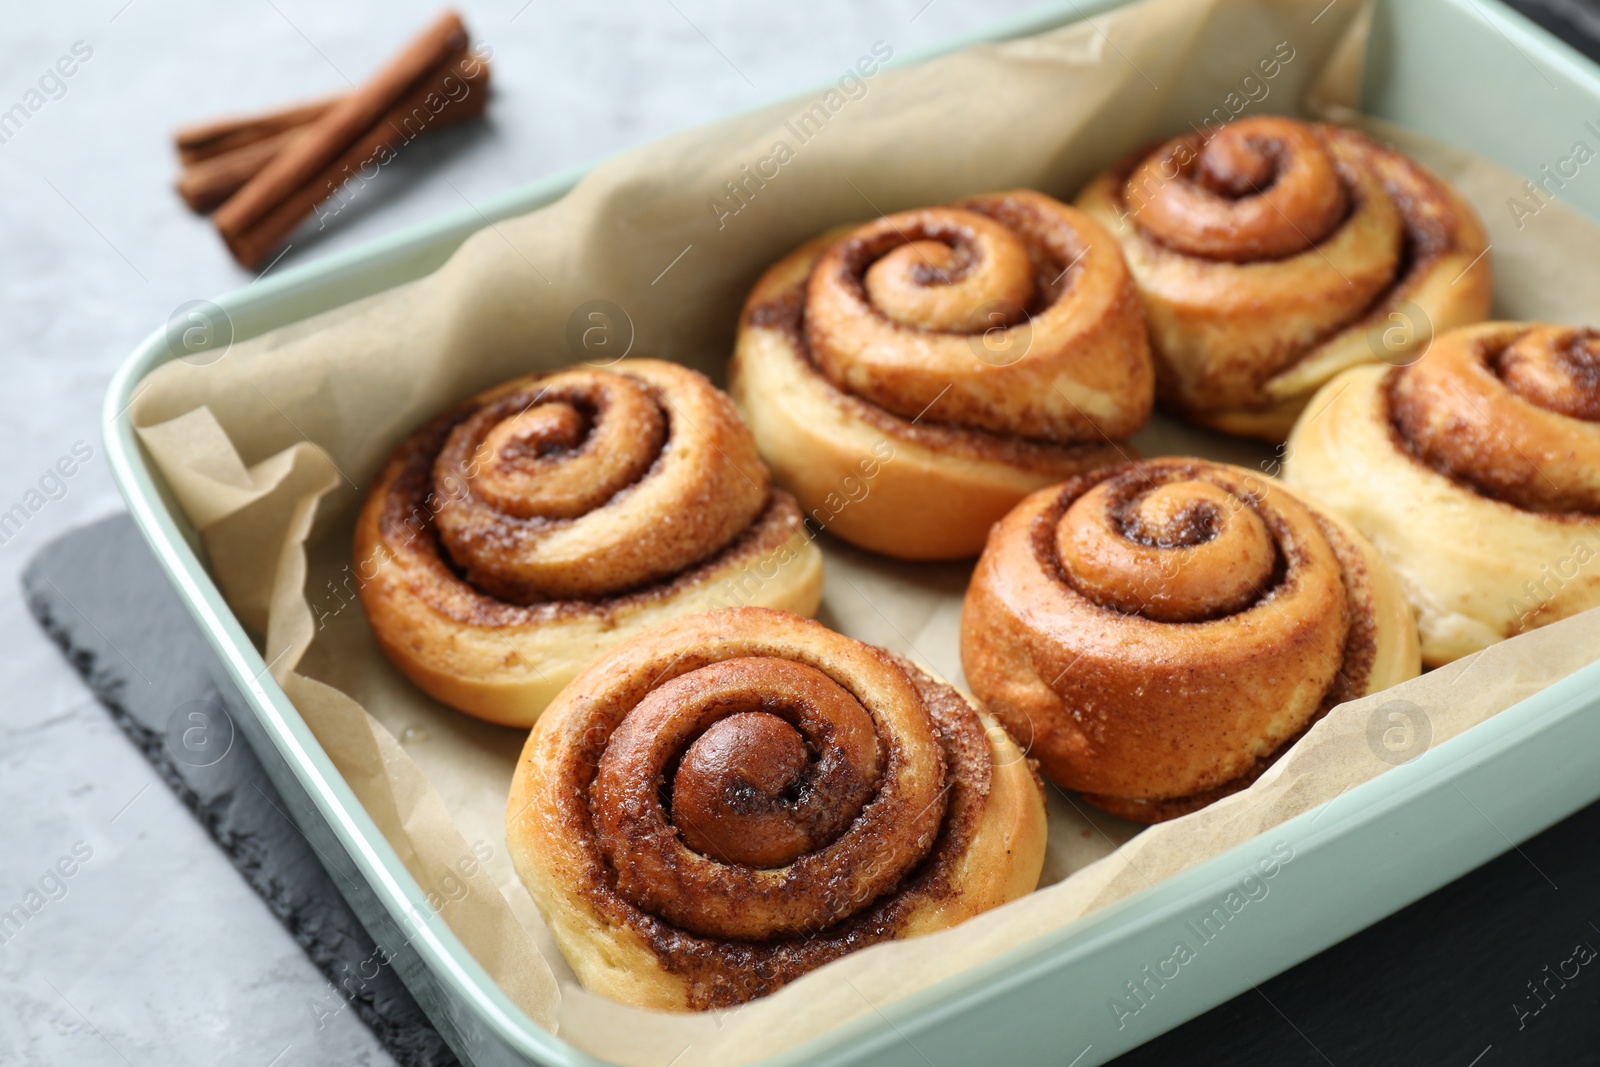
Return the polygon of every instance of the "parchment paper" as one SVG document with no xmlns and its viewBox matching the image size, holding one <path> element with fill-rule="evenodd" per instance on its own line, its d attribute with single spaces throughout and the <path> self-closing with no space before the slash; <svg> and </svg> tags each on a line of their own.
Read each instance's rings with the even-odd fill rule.
<svg viewBox="0 0 1600 1067">
<path fill-rule="evenodd" d="M 131 410 L 145 445 L 203 539 L 211 572 L 317 737 L 447 922 L 506 992 L 538 1022 L 588 1051 L 629 1064 L 729 1064 L 773 1053 L 1066 923 L 1318 805 L 1391 766 L 1368 740 L 1375 709 L 1400 696 L 1423 709 L 1436 745 L 1590 661 L 1600 644 L 1600 620 L 1593 613 L 1529 634 L 1397 689 L 1338 708 L 1252 788 L 1192 816 L 1143 832 L 1052 791 L 1049 858 L 1040 891 L 945 934 L 875 947 L 830 965 L 766 999 L 717 1016 L 659 1016 L 582 993 L 509 865 L 503 835 L 505 798 L 523 735 L 451 712 L 417 692 L 379 653 L 357 601 L 350 528 L 365 485 L 394 445 L 447 405 L 506 378 L 593 357 L 569 344 L 569 323 L 590 301 L 607 300 L 624 310 L 632 354 L 680 360 L 721 379 L 742 298 L 765 265 L 823 228 L 989 190 L 1029 185 L 1069 200 L 1085 180 L 1134 146 L 1207 120 L 1262 112 L 1351 114 L 1370 12 L 1359 5 L 1281 0 L 1151 0 L 1074 26 L 885 72 L 866 62 L 835 87 L 652 144 L 601 165 L 557 205 L 480 231 L 435 275 L 240 344 L 207 366 L 175 361 L 150 374 Z M 1600 231 L 1556 203 L 1518 224 L 1505 205 L 1521 182 L 1488 162 L 1392 129 L 1377 129 L 1457 184 L 1490 227 L 1501 317 L 1587 323 L 1600 300 Z M 824 537 L 827 574 L 821 620 L 840 631 L 914 657 L 960 684 L 956 628 L 969 566 L 907 565 L 879 559 Z M 1157 419 L 1134 443 L 1146 455 L 1189 453 L 1275 470 L 1271 451 Z M 882 56 L 895 42 L 861 42 L 862 57 Z M 743 181 L 743 200 L 728 199 L 731 181 Z"/>
</svg>

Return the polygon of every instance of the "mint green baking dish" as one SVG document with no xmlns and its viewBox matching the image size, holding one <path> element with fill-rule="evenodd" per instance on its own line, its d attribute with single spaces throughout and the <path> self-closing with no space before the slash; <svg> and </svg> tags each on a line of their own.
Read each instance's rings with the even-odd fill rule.
<svg viewBox="0 0 1600 1067">
<path fill-rule="evenodd" d="M 1600 669 L 1598 662 L 1427 753 L 1239 847 L 947 981 L 827 1032 L 765 1063 L 924 1065 L 995 1061 L 1091 1067 L 1142 1043 L 1385 917 L 1599 797 Z M 603 1063 L 539 1028 L 498 989 L 436 913 L 277 684 L 201 564 L 194 532 L 175 508 L 133 433 L 127 410 L 141 379 L 172 352 L 165 329 L 147 338 L 114 375 L 102 412 L 107 456 L 134 518 L 218 654 L 215 669 L 236 721 L 350 902 L 450 1045 L 469 1064 L 597 1065 Z M 1383 0 L 1378 6 L 1363 95 L 1364 111 L 1480 152 L 1529 177 L 1561 151 L 1600 110 L 1600 73 L 1575 52 L 1494 0 Z M 386 239 L 271 276 L 217 300 L 244 339 L 426 274 L 480 226 L 552 203 L 576 182 L 582 170 L 560 174 Z M 1171 983 L 1132 1019 L 1107 1010 L 1110 1000 L 1149 963 L 1163 959 L 1189 923 L 1226 895 L 1253 866 L 1287 845 L 1295 861 L 1278 869 L 1272 891 L 1294 906 L 1268 909 L 1205 948 L 1202 981 Z M 1042 31 L 1115 6 L 1120 0 L 1062 0 L 937 50 Z M 1562 190 L 1567 203 L 1600 220 L 1600 185 L 1588 182 Z M 1497 82 L 1474 73 L 1510 70 L 1517 80 Z"/>
</svg>

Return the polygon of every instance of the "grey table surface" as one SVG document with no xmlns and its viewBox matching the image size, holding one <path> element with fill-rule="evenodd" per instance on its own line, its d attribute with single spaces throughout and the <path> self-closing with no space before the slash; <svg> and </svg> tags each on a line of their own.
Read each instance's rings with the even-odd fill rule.
<svg viewBox="0 0 1600 1067">
<path fill-rule="evenodd" d="M 0 912 L 39 891 L 48 902 L 0 946 L 0 1063 L 213 1065 L 386 1064 L 391 1060 L 352 1012 L 329 1012 L 337 995 L 99 706 L 28 615 L 16 577 L 29 555 L 60 532 L 121 508 L 98 441 L 98 411 L 110 373 L 133 346 L 180 304 L 247 284 L 253 276 L 232 264 L 207 222 L 187 213 L 170 188 L 176 170 L 168 134 L 183 122 L 335 91 L 364 76 L 437 11 L 437 2 L 255 0 L 225 6 L 189 0 L 103 0 L 78 4 L 0 3 L 0 113 L 21 102 L 62 55 L 81 57 L 72 77 L 47 82 L 42 104 L 0 144 L 0 512 L 38 492 L 46 501 L 0 547 Z M 313 242 L 298 242 L 284 264 L 348 247 L 594 158 L 829 81 L 880 38 L 908 52 L 1029 7 L 1027 0 L 818 0 L 771 9 L 710 0 L 631 0 L 607 5 L 549 0 L 459 4 L 474 35 L 494 48 L 495 93 L 488 121 L 419 143 Z M 93 454 L 66 480 L 48 474 L 75 447 Z M 72 877 L 52 874 L 64 856 Z"/>
</svg>

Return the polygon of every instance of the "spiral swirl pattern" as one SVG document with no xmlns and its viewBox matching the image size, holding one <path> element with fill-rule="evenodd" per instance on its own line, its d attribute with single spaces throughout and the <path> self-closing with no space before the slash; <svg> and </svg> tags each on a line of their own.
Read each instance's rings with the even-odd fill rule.
<svg viewBox="0 0 1600 1067">
<path fill-rule="evenodd" d="M 962 617 L 962 658 L 972 689 L 1038 760 L 1046 776 L 1115 814 L 1145 821 L 1175 817 L 1250 784 L 1297 737 L 1334 705 L 1399 679 L 1378 654 L 1379 615 L 1370 549 L 1269 479 L 1239 468 L 1192 459 L 1161 459 L 1090 474 L 1030 497 L 996 529 L 973 577 Z M 1403 622 L 1403 601 L 1395 589 L 1383 625 Z M 1417 673 L 1414 630 L 1410 637 L 1410 673 Z"/>
<path fill-rule="evenodd" d="M 1239 262 L 1279 258 L 1304 252 L 1323 239 L 1345 218 L 1351 198 L 1331 151 L 1312 128 L 1286 119 L 1262 118 L 1231 124 L 1207 139 L 1196 135 L 1181 138 L 1142 162 L 1128 179 L 1122 195 L 1142 228 L 1166 245 L 1192 256 Z"/>
<path fill-rule="evenodd" d="M 630 373 L 583 369 L 509 383 L 451 429 L 433 466 L 433 488 L 440 505 L 435 516 L 441 541 L 470 584 L 508 603 L 601 596 L 662 580 L 723 547 L 754 520 L 766 502 L 770 477 L 725 399 L 694 373 L 659 363 L 640 374 L 637 363 Z M 667 452 L 668 421 L 675 414 L 684 423 Z"/>
<path fill-rule="evenodd" d="M 1448 186 L 1402 155 L 1350 130 L 1269 115 L 1236 121 L 1210 133 L 1184 135 L 1136 155 L 1098 178 L 1079 198 L 1080 207 L 1109 225 L 1121 242 L 1144 299 L 1156 361 L 1158 401 L 1187 418 L 1228 431 L 1282 441 L 1312 392 L 1348 366 L 1380 360 L 1394 363 L 1425 347 L 1433 332 L 1484 318 L 1492 290 L 1485 235 L 1472 210 Z"/>
<path fill-rule="evenodd" d="M 665 1006 L 700 1008 L 734 1003 L 759 995 L 857 947 L 948 925 L 1031 887 L 1043 856 L 1030 856 L 1035 828 L 1042 847 L 1042 795 L 1008 738 L 986 736 L 983 720 L 953 690 L 897 658 L 792 615 L 746 609 L 687 618 L 625 644 L 585 674 L 553 705 L 528 742 L 513 791 L 509 829 L 519 869 L 586 985 L 614 988 L 616 957 L 636 948 L 634 968 L 671 977 Z M 1007 751 L 1014 766 L 996 766 L 996 755 Z"/>
<path fill-rule="evenodd" d="M 1123 458 L 1128 450 L 1118 442 L 1144 425 L 1152 406 L 1153 372 L 1137 290 L 1110 233 L 1088 216 L 1037 192 L 1017 190 L 897 214 L 817 238 L 766 271 L 746 303 L 729 385 L 777 478 L 823 526 L 854 544 L 901 558 L 948 559 L 976 556 L 989 526 L 1033 489 Z M 865 467 L 876 481 L 866 498 L 844 511 L 828 502 Z M 877 460 L 892 455 L 880 479 Z"/>
<path fill-rule="evenodd" d="M 1073 209 L 1034 192 L 1018 191 L 887 216 L 852 231 L 821 255 L 806 287 L 805 338 L 816 364 L 834 385 L 893 413 L 1060 443 L 1124 437 L 1141 427 L 1149 413 L 1148 357 L 1130 278 L 1109 241 L 1095 245 L 1098 227 Z"/>
<path fill-rule="evenodd" d="M 1533 511 L 1600 513 L 1600 331 L 1563 326 L 1513 324 L 1440 339 L 1422 360 L 1395 373 L 1389 385 L 1391 413 L 1397 433 L 1408 449 L 1426 464 L 1494 498 Z"/>
<path fill-rule="evenodd" d="M 1331 380 L 1316 396 L 1291 436 L 1283 475 L 1371 539 L 1403 582 L 1417 617 L 1424 663 L 1440 666 L 1504 640 L 1600 605 L 1600 537 L 1593 520 L 1600 511 L 1600 335 L 1593 330 L 1540 323 L 1488 322 L 1443 333 L 1417 362 L 1404 368 L 1356 367 Z"/>
<path fill-rule="evenodd" d="M 430 694 L 471 714 L 526 724 L 587 658 L 647 623 L 715 599 L 718 582 L 735 581 L 737 601 L 814 611 L 821 565 L 792 497 L 771 491 L 769 475 L 732 403 L 699 374 L 676 364 L 634 359 L 603 370 L 580 368 L 520 378 L 481 394 L 417 433 L 401 446 L 376 480 L 357 526 L 355 554 L 367 616 L 389 656 Z"/>
</svg>

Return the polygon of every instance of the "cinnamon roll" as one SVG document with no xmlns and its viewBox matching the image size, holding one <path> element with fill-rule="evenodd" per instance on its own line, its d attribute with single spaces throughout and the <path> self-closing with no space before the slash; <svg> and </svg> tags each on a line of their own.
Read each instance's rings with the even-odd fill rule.
<svg viewBox="0 0 1600 1067">
<path fill-rule="evenodd" d="M 812 522 L 863 548 L 906 559 L 953 559 L 977 555 L 989 527 L 1027 493 L 1071 475 L 1129 457 L 1121 441 L 1144 424 L 1152 404 L 1153 374 L 1138 297 L 1116 244 L 1093 219 L 1040 193 L 1020 189 L 893 215 L 804 244 L 766 271 L 745 303 L 729 385 L 779 483 L 795 493 Z"/>
<path fill-rule="evenodd" d="M 489 721 L 526 726 L 587 662 L 633 634 L 679 615 L 734 604 L 755 604 L 811 613 L 821 600 L 821 559 L 792 496 L 771 487 L 752 438 L 727 398 L 695 371 L 658 360 L 626 360 L 604 370 L 581 367 L 513 380 L 479 395 L 420 430 L 397 449 L 372 486 L 356 526 L 354 549 L 360 595 L 373 630 L 388 657 L 422 689 L 446 704 Z"/>
<path fill-rule="evenodd" d="M 1331 381 L 1317 394 L 1291 436 L 1283 476 L 1366 534 L 1395 570 L 1417 612 L 1424 662 L 1440 665 L 1512 636 L 1600 604 L 1600 342 L 1596 330 L 1541 324 L 1493 322 L 1453 331 L 1436 339 L 1428 353 L 1408 368 L 1356 368 Z"/>
<path fill-rule="evenodd" d="M 686 617 L 635 637 L 598 660 L 563 691 L 531 733 L 516 771 L 508 811 L 507 839 L 517 871 L 586 989 L 627 1003 L 664 1010 L 703 1010 L 747 1002 L 859 947 L 944 929 L 1033 890 L 1042 867 L 1046 827 L 1042 785 L 1006 732 L 949 686 L 903 659 L 786 612 L 745 608 Z"/>
<path fill-rule="evenodd" d="M 1183 458 L 1154 460 L 1095 472 L 1032 495 L 995 527 L 969 588 L 961 621 L 961 658 L 971 689 L 1054 781 L 1113 814 L 1147 823 L 1178 817 L 1248 786 L 1332 706 L 1413 678 L 1420 670 L 1415 625 L 1396 579 L 1365 538 L 1306 504 L 1274 480 L 1239 467 Z"/>
<path fill-rule="evenodd" d="M 1117 235 L 1143 297 L 1155 357 L 1158 403 L 1187 419 L 1230 433 L 1282 441 L 1312 393 L 1336 373 L 1356 364 L 1400 361 L 1425 348 L 1434 333 L 1483 319 L 1489 312 L 1493 285 L 1484 229 L 1471 208 L 1451 187 L 1408 158 L 1350 129 L 1266 116 L 1235 121 L 1208 135 L 1190 133 L 1134 155 L 1090 183 L 1077 203 Z"/>
</svg>

